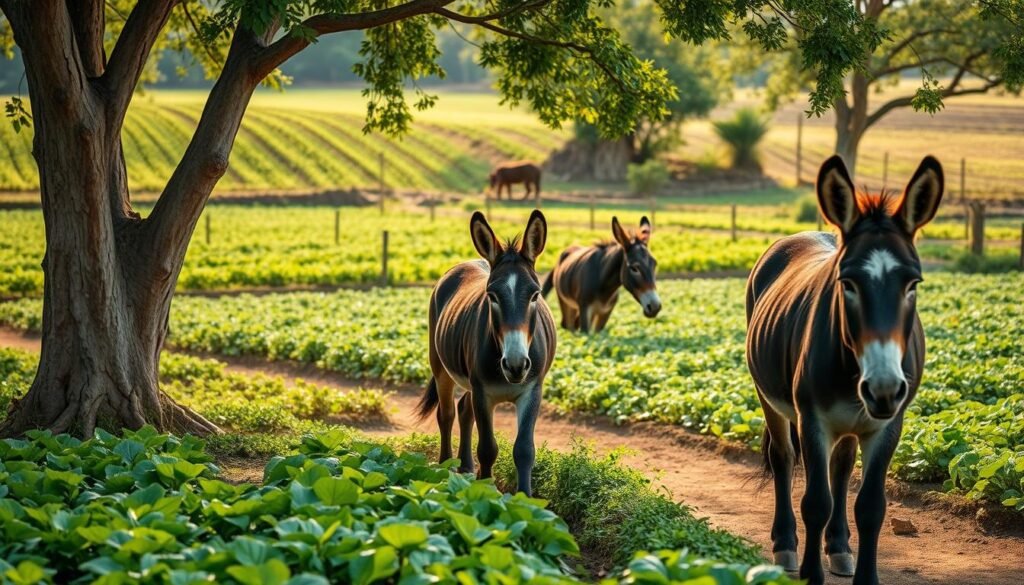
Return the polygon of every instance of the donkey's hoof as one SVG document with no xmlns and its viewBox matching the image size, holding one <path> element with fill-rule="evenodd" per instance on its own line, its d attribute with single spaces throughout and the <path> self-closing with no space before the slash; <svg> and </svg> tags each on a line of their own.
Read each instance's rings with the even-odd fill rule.
<svg viewBox="0 0 1024 585">
<path fill-rule="evenodd" d="M 797 572 L 799 569 L 799 565 L 797 553 L 794 551 L 776 551 L 774 554 L 774 564 L 781 566 L 786 572 Z"/>
<path fill-rule="evenodd" d="M 856 562 L 853 554 L 842 552 L 840 553 L 831 553 L 827 554 L 828 564 L 829 571 L 833 574 L 838 576 L 849 577 L 854 575 Z"/>
</svg>

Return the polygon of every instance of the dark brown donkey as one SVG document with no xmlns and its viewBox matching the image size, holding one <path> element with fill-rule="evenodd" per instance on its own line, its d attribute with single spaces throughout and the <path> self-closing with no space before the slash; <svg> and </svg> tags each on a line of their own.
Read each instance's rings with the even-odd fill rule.
<svg viewBox="0 0 1024 585">
<path fill-rule="evenodd" d="M 922 280 L 921 264 L 913 242 L 916 232 L 934 217 L 943 193 L 943 172 L 938 160 L 926 156 L 901 196 L 857 194 L 841 159 L 833 156 L 823 164 L 816 183 L 821 213 L 839 230 L 840 236 L 810 231 L 780 239 L 757 262 L 748 280 L 746 302 L 748 324 L 747 359 L 765 415 L 766 427 L 762 448 L 767 472 L 774 476 L 776 501 L 772 537 L 775 562 L 790 570 L 797 570 L 796 522 L 791 500 L 793 466 L 797 457 L 803 457 L 807 487 L 800 505 L 807 536 L 799 575 L 813 584 L 823 584 L 822 535 L 831 573 L 853 577 L 854 585 L 877 585 L 877 544 L 886 509 L 885 480 L 889 463 L 900 438 L 904 414 L 921 381 L 925 351 L 924 333 L 916 311 L 917 284 Z M 852 556 L 846 502 L 849 480 L 860 444 L 864 474 L 854 510 L 859 536 L 858 558 Z"/>
<path fill-rule="evenodd" d="M 521 183 L 527 188 L 522 200 L 528 199 L 531 193 L 539 200 L 540 194 L 541 168 L 535 163 L 528 161 L 514 161 L 500 164 L 493 169 L 489 177 L 490 189 L 495 192 L 496 199 L 500 200 L 502 188 L 507 190 L 509 200 L 512 199 L 511 185 Z"/>
<path fill-rule="evenodd" d="M 418 407 L 418 414 L 425 419 L 436 408 L 441 437 L 440 461 L 452 458 L 451 437 L 458 399 L 460 472 L 472 472 L 474 467 L 471 444 L 474 419 L 478 428 L 479 477 L 490 477 L 497 452 L 492 419 L 495 404 L 512 401 L 516 407 L 517 429 L 513 452 L 520 491 L 531 494 L 531 474 L 535 459 L 534 428 L 541 404 L 543 380 L 554 358 L 557 337 L 552 316 L 540 293 L 540 284 L 534 265 L 545 244 L 547 229 L 544 216 L 535 209 L 530 217 L 521 243 L 513 240 L 501 245 L 481 212 L 475 212 L 469 225 L 472 239 L 484 261 L 464 262 L 451 269 L 439 280 L 431 295 L 429 313 L 429 358 L 433 375 Z"/>
<path fill-rule="evenodd" d="M 545 297 L 553 287 L 558 297 L 562 315 L 562 326 L 569 331 L 598 332 L 603 330 L 618 299 L 619 288 L 623 287 L 638 301 L 648 319 L 655 317 L 662 307 L 656 288 L 655 275 L 657 262 L 648 250 L 652 229 L 646 216 L 641 219 L 638 232 L 626 232 L 614 216 L 612 220 L 613 241 L 601 243 L 589 247 L 571 246 L 562 253 L 554 269 L 544 278 L 543 293 Z"/>
</svg>

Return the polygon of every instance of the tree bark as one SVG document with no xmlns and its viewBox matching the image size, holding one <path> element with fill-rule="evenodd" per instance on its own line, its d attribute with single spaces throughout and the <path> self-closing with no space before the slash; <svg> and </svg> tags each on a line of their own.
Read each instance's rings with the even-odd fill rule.
<svg viewBox="0 0 1024 585">
<path fill-rule="evenodd" d="M 154 279 L 152 265 L 161 265 L 175 250 L 148 247 L 146 223 L 130 207 L 120 131 L 123 113 L 107 107 L 97 76 L 103 67 L 101 50 L 80 43 L 92 33 L 76 39 L 75 24 L 62 1 L 3 2 L 24 59 L 35 128 L 33 155 L 38 165 L 45 230 L 44 283 L 41 355 L 36 377 L 25 396 L 15 404 L 0 428 L 0 436 L 18 436 L 37 428 L 89 437 L 98 426 L 114 430 L 152 424 L 165 431 L 208 434 L 217 427 L 160 393 L 157 376 L 159 355 L 163 347 L 175 278 Z"/>
<path fill-rule="evenodd" d="M 843 160 L 846 165 L 851 177 L 855 179 L 859 144 L 868 126 L 867 119 L 869 81 L 863 73 L 858 72 L 853 75 L 850 94 L 851 101 L 847 102 L 846 98 L 840 98 L 834 105 L 836 133 L 836 140 L 835 151 Z"/>
</svg>

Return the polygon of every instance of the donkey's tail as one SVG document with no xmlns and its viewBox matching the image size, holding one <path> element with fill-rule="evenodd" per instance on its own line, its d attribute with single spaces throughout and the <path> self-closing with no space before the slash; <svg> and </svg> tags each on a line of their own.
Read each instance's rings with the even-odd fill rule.
<svg viewBox="0 0 1024 585">
<path fill-rule="evenodd" d="M 431 377 L 427 388 L 421 397 L 416 407 L 415 413 L 418 421 L 423 421 L 433 413 L 439 404 L 439 397 L 436 379 Z"/>
<path fill-rule="evenodd" d="M 546 298 L 552 289 L 553 287 L 553 270 L 547 273 L 542 282 L 542 296 Z"/>
</svg>

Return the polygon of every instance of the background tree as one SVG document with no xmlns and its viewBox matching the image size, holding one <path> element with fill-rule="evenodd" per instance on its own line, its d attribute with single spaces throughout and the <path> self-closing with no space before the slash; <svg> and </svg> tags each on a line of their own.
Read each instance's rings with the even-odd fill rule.
<svg viewBox="0 0 1024 585">
<path fill-rule="evenodd" d="M 231 149 L 250 98 L 259 83 L 281 83 L 278 67 L 326 34 L 355 30 L 366 31 L 355 72 L 365 81 L 366 129 L 400 133 L 408 128 L 413 108 L 429 108 L 437 98 L 416 87 L 411 105 L 405 98 L 405 84 L 440 72 L 434 30 L 454 22 L 473 26 L 482 66 L 492 69 L 502 104 L 527 103 L 541 120 L 553 126 L 579 119 L 595 122 L 604 136 L 630 132 L 639 118 L 660 119 L 673 95 L 664 71 L 636 58 L 616 33 L 594 14 L 607 0 L 174 0 L 0 0 L 4 17 L 0 33 L 12 33 L 24 65 L 34 133 L 33 152 L 39 172 L 46 237 L 41 356 L 34 384 L 0 427 L 1 435 L 17 435 L 36 427 L 90 436 L 98 425 L 112 429 L 153 424 L 165 431 L 206 433 L 217 428 L 159 392 L 156 367 L 166 338 L 171 299 L 191 235 L 214 186 L 227 169 Z M 132 208 L 121 141 L 124 118 L 138 85 L 155 71 L 159 52 L 187 48 L 215 81 L 191 141 L 147 218 Z M 725 36 L 728 22 L 747 20 L 747 34 L 767 48 L 778 48 L 782 20 L 792 21 L 828 41 L 829 52 L 808 50 L 807 63 L 821 71 L 811 105 L 836 97 L 835 76 L 843 77 L 878 33 L 840 0 L 792 1 L 786 13 L 776 4 L 745 0 L 706 0 L 683 3 L 661 0 L 666 31 L 696 43 Z M 10 49 L 10 35 L 0 41 Z"/>
<path fill-rule="evenodd" d="M 855 172 L 859 146 L 866 132 L 893 110 L 909 107 L 933 114 L 941 109 L 946 98 L 983 93 L 998 89 L 1019 93 L 1024 83 L 1024 3 L 1020 0 L 969 1 L 959 0 L 855 0 L 853 4 L 866 22 L 872 22 L 886 37 L 845 80 L 845 93 L 834 97 L 831 105 L 834 113 L 836 134 L 835 152 L 843 157 L 851 173 Z M 785 99 L 792 99 L 798 91 L 814 83 L 815 70 L 802 68 L 803 57 L 796 40 L 805 36 L 807 32 L 793 26 L 788 55 L 784 53 L 773 63 L 767 84 L 768 105 L 775 106 Z M 882 102 L 872 109 L 872 94 L 897 85 L 908 76 L 922 80 L 917 88 Z"/>
</svg>

